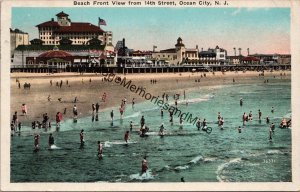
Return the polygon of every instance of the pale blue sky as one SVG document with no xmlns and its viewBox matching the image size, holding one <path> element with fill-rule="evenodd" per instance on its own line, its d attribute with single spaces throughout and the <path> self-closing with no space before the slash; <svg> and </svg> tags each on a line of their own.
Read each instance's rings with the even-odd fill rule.
<svg viewBox="0 0 300 192">
<path fill-rule="evenodd" d="M 181 37 L 187 48 L 193 48 L 197 45 L 201 48 L 207 49 L 218 45 L 228 50 L 231 55 L 233 51 L 233 47 L 241 47 L 244 54 L 249 46 L 251 53 L 290 53 L 290 8 L 184 8 L 64 8 L 57 8 L 21 7 L 12 9 L 12 28 L 18 28 L 29 33 L 31 39 L 38 37 L 38 30 L 35 26 L 56 17 L 57 12 L 63 11 L 68 14 L 70 19 L 74 22 L 89 22 L 98 25 L 98 16 L 106 21 L 107 26 L 100 26 L 105 30 L 113 32 L 113 44 L 125 37 L 127 46 L 136 50 L 152 50 L 152 45 L 157 45 L 159 49 L 173 48 L 177 38 Z"/>
</svg>

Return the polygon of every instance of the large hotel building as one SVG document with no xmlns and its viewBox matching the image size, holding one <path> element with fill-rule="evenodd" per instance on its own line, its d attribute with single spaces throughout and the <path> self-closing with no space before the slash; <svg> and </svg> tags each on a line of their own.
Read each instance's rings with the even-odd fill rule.
<svg viewBox="0 0 300 192">
<path fill-rule="evenodd" d="M 96 26 L 90 23 L 80 22 L 72 22 L 70 18 L 68 17 L 69 15 L 63 12 L 56 14 L 57 18 L 55 22 L 53 17 L 51 20 L 37 25 L 39 32 L 39 39 L 44 41 L 44 45 L 59 45 L 59 41 L 64 38 L 71 40 L 73 45 L 78 45 L 87 44 L 89 40 L 96 38 L 102 41 L 102 44 L 108 45 L 112 45 L 112 32 L 106 32 L 99 27 L 101 26 Z"/>
<path fill-rule="evenodd" d="M 105 31 L 100 28 L 100 21 L 97 26 L 87 22 L 72 22 L 68 14 L 61 12 L 56 15 L 56 22 L 53 18 L 48 21 L 41 23 L 37 25 L 39 37 L 30 41 L 30 44 L 27 43 L 19 44 L 13 47 L 11 60 L 14 67 L 35 67 L 58 68 L 62 71 L 68 67 L 77 66 L 98 66 L 102 65 L 109 66 L 114 66 L 116 63 L 116 58 L 114 52 L 114 47 L 112 43 L 112 37 L 113 35 L 111 31 Z"/>
</svg>

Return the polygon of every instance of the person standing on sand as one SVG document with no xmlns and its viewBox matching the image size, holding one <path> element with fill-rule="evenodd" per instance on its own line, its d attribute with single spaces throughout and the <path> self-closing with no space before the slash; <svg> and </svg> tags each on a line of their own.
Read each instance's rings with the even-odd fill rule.
<svg viewBox="0 0 300 192">
<path fill-rule="evenodd" d="M 78 101 L 77 96 L 75 96 L 74 100 L 74 104 L 75 103 Z"/>
<path fill-rule="evenodd" d="M 96 106 L 95 110 L 96 108 L 96 113 L 98 113 L 100 106 L 98 102 L 97 101 L 95 108 Z"/>
<path fill-rule="evenodd" d="M 27 108 L 26 104 L 22 104 L 21 108 L 23 116 L 24 115 L 28 114 L 27 113 Z"/>
<path fill-rule="evenodd" d="M 96 110 L 95 104 L 93 102 L 92 107 L 92 114 L 94 114 Z"/>
<path fill-rule="evenodd" d="M 102 96 L 102 101 L 105 102 L 106 102 L 106 100 L 107 96 L 105 92 L 104 93 Z"/>
</svg>

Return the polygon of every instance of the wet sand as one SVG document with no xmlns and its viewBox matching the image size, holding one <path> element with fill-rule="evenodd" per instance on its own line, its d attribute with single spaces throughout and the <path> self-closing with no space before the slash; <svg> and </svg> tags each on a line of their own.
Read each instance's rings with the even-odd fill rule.
<svg viewBox="0 0 300 192">
<path fill-rule="evenodd" d="M 105 77 L 101 74 L 85 74 L 81 75 L 76 73 L 43 74 L 41 73 L 11 73 L 11 117 L 16 110 L 21 123 L 28 125 L 33 121 L 42 121 L 42 114 L 48 113 L 51 121 L 55 121 L 55 115 L 58 111 L 63 112 L 66 107 L 66 113 L 63 118 L 73 118 L 72 107 L 76 104 L 78 111 L 78 117 L 84 117 L 92 114 L 92 104 L 100 103 L 100 111 L 106 108 L 120 105 L 123 98 L 126 97 L 128 106 L 134 97 L 136 103 L 143 101 L 143 98 L 120 85 L 114 82 L 106 82 L 101 80 Z M 132 84 L 146 88 L 146 91 L 153 95 L 160 96 L 164 93 L 169 94 L 170 98 L 176 93 L 183 94 L 184 89 L 188 97 L 188 92 L 206 86 L 224 85 L 236 83 L 240 84 L 257 83 L 264 83 L 265 79 L 271 82 L 280 79 L 285 79 L 290 80 L 291 76 L 291 71 L 283 71 L 265 72 L 264 76 L 260 76 L 258 72 L 247 71 L 246 73 L 240 72 L 225 72 L 225 75 L 218 71 L 214 74 L 210 73 L 206 73 L 206 78 L 203 73 L 175 73 L 129 74 L 125 75 L 127 81 L 132 79 Z M 24 102 L 27 106 L 29 113 L 25 116 L 21 115 L 21 106 Z M 22 88 L 25 82 L 32 84 L 30 90 Z M 104 92 L 108 95 L 106 102 L 102 102 L 102 96 Z M 62 88 L 56 86 L 56 82 L 60 83 L 63 80 Z M 157 84 L 151 84 L 150 79 L 156 79 Z M 21 87 L 19 90 L 16 78 L 20 81 Z M 73 102 L 75 97 L 79 98 L 77 103 Z M 48 95 L 50 95 L 52 101 L 48 101 Z M 124 77 L 122 74 L 116 74 L 117 76 Z M 62 98 L 61 102 L 58 101 L 58 98 Z M 52 86 L 50 86 L 50 80 L 52 80 Z M 195 82 L 195 80 L 200 80 L 200 82 Z M 65 84 L 68 79 L 68 85 Z"/>
</svg>

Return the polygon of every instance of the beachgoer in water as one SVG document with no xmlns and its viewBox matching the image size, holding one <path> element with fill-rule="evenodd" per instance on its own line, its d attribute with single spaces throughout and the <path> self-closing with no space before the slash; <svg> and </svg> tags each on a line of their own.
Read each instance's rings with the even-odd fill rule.
<svg viewBox="0 0 300 192">
<path fill-rule="evenodd" d="M 207 123 L 205 117 L 202 123 L 202 130 L 207 130 Z"/>
<path fill-rule="evenodd" d="M 133 123 L 134 122 L 130 121 L 130 131 L 132 131 L 133 127 Z"/>
<path fill-rule="evenodd" d="M 81 146 L 83 146 L 85 141 L 84 140 L 84 132 L 83 134 L 84 130 L 82 129 L 80 133 L 80 140 Z"/>
<path fill-rule="evenodd" d="M 272 130 L 270 126 L 269 133 L 269 141 L 272 141 Z"/>
<path fill-rule="evenodd" d="M 163 116 L 163 109 L 161 107 L 160 112 L 162 118 Z"/>
<path fill-rule="evenodd" d="M 124 106 L 119 108 L 120 116 L 121 120 L 123 118 L 124 108 Z"/>
<path fill-rule="evenodd" d="M 272 105 L 271 112 L 272 113 L 274 113 L 274 107 Z"/>
<path fill-rule="evenodd" d="M 243 100 L 244 99 L 240 98 L 240 106 L 244 105 L 243 104 Z"/>
<path fill-rule="evenodd" d="M 142 161 L 142 169 L 141 174 L 147 173 L 146 172 L 148 168 L 148 163 L 146 159 L 146 157 L 144 157 L 144 159 Z"/>
<path fill-rule="evenodd" d="M 35 150 L 39 150 L 39 137 L 40 137 L 37 133 L 34 137 L 34 142 Z"/>
<path fill-rule="evenodd" d="M 103 153 L 103 146 L 99 140 L 98 143 L 98 158 L 101 159 L 102 159 Z"/>
<path fill-rule="evenodd" d="M 250 111 L 248 117 L 249 120 L 251 121 L 253 119 L 252 115 L 252 111 Z"/>
<path fill-rule="evenodd" d="M 241 133 L 242 129 L 241 130 L 241 126 L 239 126 L 238 131 L 238 133 Z"/>
<path fill-rule="evenodd" d="M 219 122 L 221 118 L 221 115 L 219 111 L 217 116 L 218 122 Z"/>
<path fill-rule="evenodd" d="M 220 129 L 223 130 L 224 121 L 223 117 L 221 117 L 219 125 L 220 125 Z"/>
<path fill-rule="evenodd" d="M 111 121 L 113 121 L 114 115 L 113 109 L 110 114 L 111 118 Z"/>
<path fill-rule="evenodd" d="M 54 146 L 54 138 L 51 132 L 49 136 L 48 143 L 48 144 L 50 148 L 53 144 Z"/>
<path fill-rule="evenodd" d="M 160 127 L 159 135 L 162 135 L 160 136 L 164 135 L 164 124 L 162 123 Z"/>
<path fill-rule="evenodd" d="M 15 114 L 14 114 L 12 119 L 14 127 L 14 132 L 15 130 L 16 125 L 17 127 L 18 122 L 17 111 L 15 111 Z"/>
<path fill-rule="evenodd" d="M 201 127 L 201 124 L 200 117 L 197 121 L 196 126 L 198 129 L 199 131 Z"/>
<path fill-rule="evenodd" d="M 258 110 L 259 120 L 261 120 L 262 112 L 259 110 L 261 109 Z"/>
<path fill-rule="evenodd" d="M 267 116 L 266 119 L 266 123 L 269 124 L 270 122 L 269 116 Z"/>
<path fill-rule="evenodd" d="M 181 182 L 185 182 L 184 177 L 181 177 Z"/>
<path fill-rule="evenodd" d="M 129 137 L 129 131 L 126 131 L 125 136 L 124 134 L 124 139 L 126 143 L 128 143 Z"/>
<path fill-rule="evenodd" d="M 275 130 L 275 126 L 273 122 L 270 126 L 270 128 L 272 132 L 273 134 Z"/>
<path fill-rule="evenodd" d="M 142 128 L 145 124 L 145 120 L 144 116 L 142 116 L 140 122 Z"/>
</svg>

